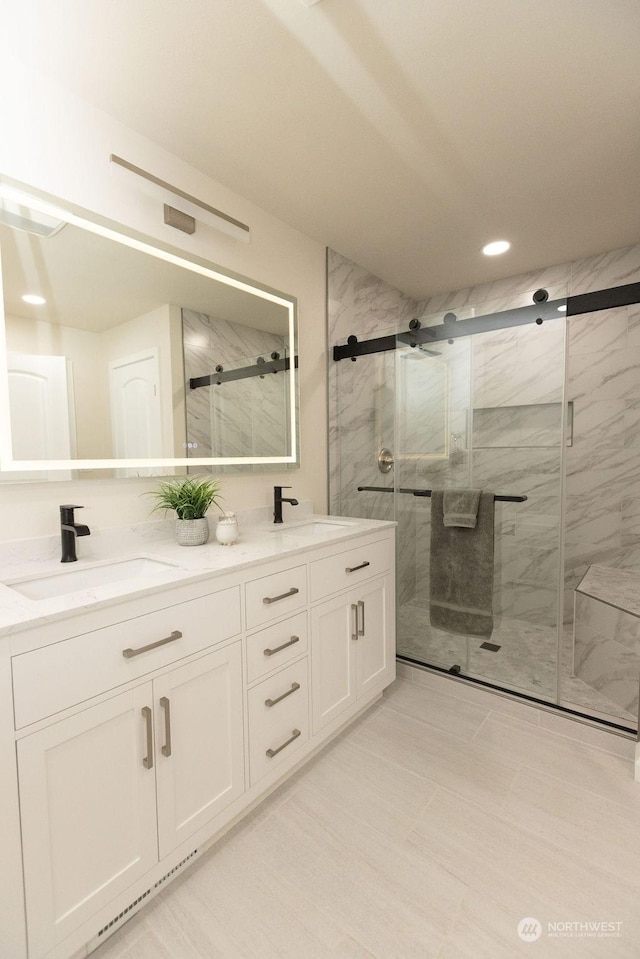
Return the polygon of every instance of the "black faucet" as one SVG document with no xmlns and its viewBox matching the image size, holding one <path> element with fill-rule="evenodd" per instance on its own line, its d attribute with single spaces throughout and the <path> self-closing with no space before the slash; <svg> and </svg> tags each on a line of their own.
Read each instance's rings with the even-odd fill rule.
<svg viewBox="0 0 640 959">
<path fill-rule="evenodd" d="M 88 526 L 76 523 L 73 510 L 84 507 L 71 505 L 60 505 L 60 511 L 62 555 L 61 562 L 65 563 L 77 561 L 76 548 L 76 537 L 90 535 L 90 530 Z"/>
<path fill-rule="evenodd" d="M 283 522 L 282 511 L 282 503 L 288 503 L 293 506 L 298 506 L 298 500 L 294 498 L 286 498 L 282 496 L 282 490 L 292 488 L 287 486 L 274 486 L 274 523 L 278 524 Z"/>
</svg>

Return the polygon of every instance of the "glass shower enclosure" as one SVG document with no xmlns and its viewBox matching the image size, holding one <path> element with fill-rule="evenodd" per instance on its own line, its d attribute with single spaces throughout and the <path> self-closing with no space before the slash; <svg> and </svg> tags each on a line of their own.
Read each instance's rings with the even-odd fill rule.
<svg viewBox="0 0 640 959">
<path fill-rule="evenodd" d="M 332 513 L 397 520 L 398 656 L 405 661 L 433 667 L 548 702 L 557 704 L 563 652 L 562 555 L 561 522 L 564 447 L 570 439 L 565 398 L 565 300 L 557 294 L 547 303 L 507 311 L 484 302 L 481 307 L 414 319 L 408 332 L 391 331 L 378 337 L 379 349 L 336 364 L 338 419 L 332 467 Z M 431 535 L 431 489 L 478 488 L 495 493 L 493 631 L 489 638 L 445 632 L 430 623 Z"/>
</svg>

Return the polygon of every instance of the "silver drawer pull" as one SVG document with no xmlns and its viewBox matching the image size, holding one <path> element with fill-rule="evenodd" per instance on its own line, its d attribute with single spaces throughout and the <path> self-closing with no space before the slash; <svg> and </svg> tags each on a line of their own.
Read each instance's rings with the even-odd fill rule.
<svg viewBox="0 0 640 959">
<path fill-rule="evenodd" d="M 155 642 L 142 647 L 134 648 L 127 648 L 121 651 L 124 658 L 131 658 L 151 650 L 180 639 L 183 635 L 181 631 L 175 630 L 169 636 Z"/>
<path fill-rule="evenodd" d="M 141 709 L 141 714 L 145 720 L 146 728 L 146 756 L 144 756 L 142 761 L 145 769 L 153 769 L 153 741 L 152 718 L 152 711 L 150 707 L 146 706 Z"/>
<path fill-rule="evenodd" d="M 361 612 L 361 626 L 358 630 L 358 636 L 365 636 L 365 606 L 364 601 L 358 601 L 358 608 Z"/>
<path fill-rule="evenodd" d="M 362 569 L 370 566 L 370 561 L 364 561 L 364 562 L 354 567 L 349 568 L 349 567 L 345 568 L 345 573 L 351 573 Z"/>
<path fill-rule="evenodd" d="M 300 689 L 300 683 L 295 682 L 291 685 L 290 689 L 275 699 L 269 699 L 265 700 L 265 704 L 269 709 L 286 698 L 296 691 Z"/>
<path fill-rule="evenodd" d="M 295 644 L 300 641 L 300 636 L 291 636 L 290 640 L 279 646 L 274 648 L 267 648 L 262 651 L 265 656 L 270 656 L 283 650 Z"/>
<path fill-rule="evenodd" d="M 164 711 L 165 727 L 165 743 L 161 748 L 161 752 L 166 757 L 170 757 L 172 753 L 171 742 L 171 725 L 170 700 L 166 697 L 161 697 L 159 701 L 160 705 Z"/>
<path fill-rule="evenodd" d="M 275 749 L 267 749 L 266 752 L 267 757 L 272 758 L 297 739 L 301 735 L 301 731 L 298 729 L 294 729 L 292 732 L 291 737 L 281 745 Z"/>
<path fill-rule="evenodd" d="M 298 594 L 300 589 L 293 587 L 288 591 L 280 595 L 273 597 L 263 597 L 263 604 L 271 604 L 278 601 L 293 595 Z"/>
<path fill-rule="evenodd" d="M 353 641 L 357 641 L 359 634 L 358 606 L 359 605 L 355 604 L 351 604 L 351 609 L 354 616 L 354 631 L 351 636 Z"/>
</svg>

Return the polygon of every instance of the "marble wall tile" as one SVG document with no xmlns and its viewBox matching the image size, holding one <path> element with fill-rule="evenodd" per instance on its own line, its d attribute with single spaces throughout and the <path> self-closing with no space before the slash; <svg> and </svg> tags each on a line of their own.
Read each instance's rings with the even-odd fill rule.
<svg viewBox="0 0 640 959">
<path fill-rule="evenodd" d="M 625 349 L 631 345 L 628 341 L 628 325 L 629 321 L 627 308 L 615 308 L 594 313 L 577 315 L 569 317 L 567 321 L 568 331 L 568 346 L 569 352 L 572 357 L 593 353 L 601 353 L 619 349 Z"/>
<path fill-rule="evenodd" d="M 473 409 L 473 448 L 491 447 L 504 448 L 560 446 L 562 439 L 562 405 L 552 404 L 513 406 L 487 409 Z"/>
<path fill-rule="evenodd" d="M 568 374 L 568 387 L 567 394 L 569 399 L 575 401 L 586 398 L 611 399 L 619 399 L 623 398 L 636 399 L 640 398 L 640 379 L 637 374 L 640 363 L 640 348 L 615 350 L 599 353 L 590 353 L 579 356 L 569 355 Z"/>
<path fill-rule="evenodd" d="M 600 400 L 585 396 L 574 401 L 573 416 L 573 443 L 575 447 L 601 448 L 605 449 L 620 448 L 626 446 L 626 401 L 622 399 Z M 639 425 L 638 432 L 640 446 L 640 411 L 638 421 Z"/>
<path fill-rule="evenodd" d="M 579 294 L 640 281 L 640 244 L 581 259 L 570 264 L 569 294 Z"/>
<path fill-rule="evenodd" d="M 626 400 L 623 415 L 623 445 L 628 448 L 640 449 L 640 400 L 635 400 Z"/>
<path fill-rule="evenodd" d="M 628 326 L 627 345 L 632 348 L 640 348 L 640 305 L 635 304 L 626 307 L 627 319 Z"/>
</svg>

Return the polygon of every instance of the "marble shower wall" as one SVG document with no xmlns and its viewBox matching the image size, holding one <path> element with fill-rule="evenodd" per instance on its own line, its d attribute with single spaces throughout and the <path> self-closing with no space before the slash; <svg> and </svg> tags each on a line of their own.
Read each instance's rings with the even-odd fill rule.
<svg viewBox="0 0 640 959">
<path fill-rule="evenodd" d="M 402 464 L 399 483 L 406 486 L 477 485 L 527 494 L 525 504 L 496 504 L 496 575 L 501 613 L 542 623 L 555 622 L 557 589 L 557 545 L 565 537 L 566 617 L 572 617 L 574 587 L 588 564 L 640 567 L 640 308 L 630 308 L 570 318 L 568 375 L 565 398 L 574 402 L 573 446 L 565 450 L 558 439 L 565 408 L 561 388 L 563 321 L 476 337 L 474 345 L 473 456 L 465 447 L 449 473 L 443 462 L 422 466 Z M 552 297 L 583 293 L 640 281 L 640 244 L 499 281 L 436 296 L 418 304 L 333 251 L 328 252 L 328 347 L 355 333 L 361 338 L 405 327 L 411 316 L 460 311 L 485 304 L 493 311 L 531 304 L 531 292 L 544 286 Z M 354 494 L 356 485 L 392 485 L 377 471 L 373 450 L 377 453 L 376 410 L 395 404 L 397 362 L 380 355 L 330 364 L 330 482 L 332 511 L 356 515 L 393 516 L 392 494 Z M 422 589 L 428 566 L 428 505 L 398 496 L 401 552 L 400 583 L 405 603 L 418 579 Z M 561 509 L 562 453 L 566 469 L 564 526 Z"/>
<path fill-rule="evenodd" d="M 569 318 L 569 351 L 567 399 L 573 402 L 573 444 L 566 452 L 566 475 L 565 568 L 566 582 L 565 615 L 571 617 L 573 590 L 590 565 L 640 569 L 640 307 L 635 305 Z"/>
<path fill-rule="evenodd" d="M 358 485 L 393 487 L 393 474 L 381 474 L 377 464 L 378 453 L 384 447 L 395 450 L 396 357 L 392 351 L 329 364 L 329 464 L 330 512 L 341 515 L 398 520 L 398 603 L 405 604 L 415 592 L 415 562 L 416 540 L 412 497 L 399 495 L 396 513 L 393 493 L 357 492 Z M 339 254 L 328 250 L 328 342 L 330 348 L 354 333 L 360 339 L 408 327 L 409 320 L 417 315 L 417 303 Z M 402 486 L 415 486 L 414 467 L 408 464 L 398 469 L 397 477 Z"/>
<path fill-rule="evenodd" d="M 206 387 L 186 392 L 187 441 L 198 445 L 187 450 L 193 456 L 266 456 L 283 454 L 283 436 L 287 435 L 287 403 L 288 373 L 277 373 L 262 378 L 256 377 L 223 383 L 220 387 Z M 228 370 L 255 364 L 259 355 L 267 359 L 273 350 L 285 356 L 286 342 L 283 337 L 247 326 L 216 318 L 187 309 L 182 309 L 185 380 L 213 372 L 218 363 Z"/>
</svg>

